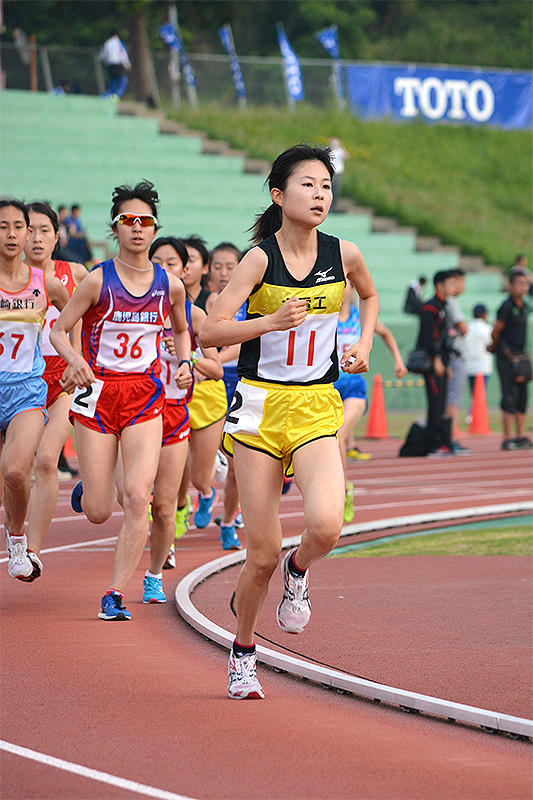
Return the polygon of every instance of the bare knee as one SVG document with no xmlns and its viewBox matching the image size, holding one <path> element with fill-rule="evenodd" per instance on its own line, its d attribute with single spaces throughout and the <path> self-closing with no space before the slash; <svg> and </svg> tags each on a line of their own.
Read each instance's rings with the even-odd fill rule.
<svg viewBox="0 0 533 800">
<path fill-rule="evenodd" d="M 104 524 L 111 516 L 112 512 L 112 508 L 104 508 L 101 503 L 91 503 L 84 496 L 82 500 L 82 505 L 84 513 L 89 521 L 94 524 Z"/>
<path fill-rule="evenodd" d="M 254 554 L 251 556 L 247 555 L 246 568 L 250 575 L 259 583 L 268 583 L 278 564 L 279 558 L 279 550 L 272 550 Z"/>
<path fill-rule="evenodd" d="M 5 484 L 8 489 L 15 490 L 22 488 L 27 483 L 28 477 L 22 466 L 15 464 L 5 465 L 3 469 L 3 477 Z"/>
<path fill-rule="evenodd" d="M 309 523 L 305 525 L 309 536 L 321 552 L 326 553 L 330 552 L 337 542 L 342 528 L 343 521 L 343 517 L 341 513 L 336 513 L 332 511 L 313 520 Z"/>
<path fill-rule="evenodd" d="M 36 477 L 42 478 L 46 478 L 57 475 L 58 461 L 57 457 L 53 457 L 50 453 L 44 453 L 37 456 L 34 469 Z"/>
<path fill-rule="evenodd" d="M 175 520 L 176 510 L 176 501 L 173 502 L 165 500 L 158 500 L 154 498 L 152 502 L 151 511 L 153 520 L 158 522 L 163 525 L 171 523 Z"/>
<path fill-rule="evenodd" d="M 140 517 L 147 514 L 148 507 L 150 499 L 150 491 L 142 487 L 136 486 L 134 487 L 124 487 L 122 499 L 122 504 L 125 511 L 130 513 L 135 517 Z"/>
</svg>

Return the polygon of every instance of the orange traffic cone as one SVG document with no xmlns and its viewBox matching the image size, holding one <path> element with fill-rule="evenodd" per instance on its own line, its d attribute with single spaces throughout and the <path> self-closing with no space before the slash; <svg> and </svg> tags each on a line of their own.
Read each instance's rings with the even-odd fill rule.
<svg viewBox="0 0 533 800">
<path fill-rule="evenodd" d="M 387 424 L 382 377 L 379 373 L 375 375 L 368 420 L 366 432 L 366 438 L 388 438 L 389 434 Z"/>
<path fill-rule="evenodd" d="M 64 455 L 67 459 L 72 457 L 76 457 L 76 453 L 73 446 L 72 436 L 70 434 L 64 445 L 63 450 Z"/>
<path fill-rule="evenodd" d="M 480 434 L 485 435 L 491 433 L 489 421 L 486 397 L 484 375 L 478 374 L 475 378 L 474 384 L 471 422 L 468 429 L 468 433 L 473 434 Z"/>
</svg>

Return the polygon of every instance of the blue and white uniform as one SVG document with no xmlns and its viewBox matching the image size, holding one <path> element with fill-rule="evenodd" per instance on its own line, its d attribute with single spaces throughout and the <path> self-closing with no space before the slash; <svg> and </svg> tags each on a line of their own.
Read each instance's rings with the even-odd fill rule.
<svg viewBox="0 0 533 800">
<path fill-rule="evenodd" d="M 354 306 L 350 306 L 350 312 L 346 321 L 338 321 L 337 328 L 337 351 L 339 362 L 340 363 L 342 357 L 349 349 L 354 344 L 360 339 L 361 334 L 361 330 L 359 309 Z M 340 372 L 339 378 L 334 382 L 334 386 L 338 391 L 343 401 L 349 398 L 353 398 L 364 399 L 368 405 L 366 386 L 366 382 L 364 378 L 361 374 L 353 374 Z"/>
</svg>

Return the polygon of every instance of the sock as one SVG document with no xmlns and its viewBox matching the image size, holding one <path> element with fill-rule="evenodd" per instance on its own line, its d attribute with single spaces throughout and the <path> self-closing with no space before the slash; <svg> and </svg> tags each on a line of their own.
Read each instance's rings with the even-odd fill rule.
<svg viewBox="0 0 533 800">
<path fill-rule="evenodd" d="M 145 577 L 150 577 L 155 579 L 162 580 L 162 573 L 157 573 L 159 574 L 151 573 L 148 569 L 145 574 Z"/>
<path fill-rule="evenodd" d="M 186 504 L 180 506 L 179 507 L 178 505 L 177 510 L 181 512 L 182 510 L 183 512 L 186 507 Z"/>
<path fill-rule="evenodd" d="M 246 646 L 240 645 L 235 639 L 234 641 L 232 650 L 235 657 L 239 657 L 255 653 L 255 641 L 251 646 Z"/>
<path fill-rule="evenodd" d="M 296 564 L 294 560 L 295 551 L 290 557 L 288 563 L 288 568 L 291 574 L 295 577 L 302 578 L 308 570 L 301 570 Z"/>
<path fill-rule="evenodd" d="M 122 600 L 123 598 L 123 592 L 117 589 L 109 589 L 106 593 L 106 595 L 109 595 L 117 593 L 121 596 Z"/>
<path fill-rule="evenodd" d="M 12 534 L 7 531 L 7 534 L 10 540 L 14 543 L 23 543 L 23 542 L 25 538 L 25 534 L 24 532 L 18 535 Z"/>
<path fill-rule="evenodd" d="M 212 490 L 206 495 L 200 492 L 200 496 L 204 499 L 211 499 L 212 495 Z"/>
</svg>

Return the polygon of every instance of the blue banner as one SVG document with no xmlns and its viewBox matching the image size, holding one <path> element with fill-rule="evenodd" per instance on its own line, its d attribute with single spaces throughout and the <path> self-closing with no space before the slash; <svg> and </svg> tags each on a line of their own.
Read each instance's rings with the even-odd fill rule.
<svg viewBox="0 0 533 800">
<path fill-rule="evenodd" d="M 359 116 L 365 118 L 423 119 L 430 122 L 448 122 L 458 124 L 488 125 L 506 129 L 529 128 L 533 126 L 533 72 L 492 71 L 477 69 L 434 68 L 429 67 L 373 65 L 369 66 L 346 65 L 350 107 Z"/>
<path fill-rule="evenodd" d="M 342 74 L 342 66 L 340 60 L 340 50 L 338 36 L 338 27 L 335 25 L 316 33 L 316 38 L 329 55 L 334 59 L 335 80 L 338 97 L 343 98 L 345 95 Z"/>
<path fill-rule="evenodd" d="M 181 37 L 175 27 L 171 22 L 159 27 L 160 35 L 164 42 L 171 48 L 179 52 L 184 76 L 187 85 L 192 88 L 196 88 L 194 73 L 186 55 Z"/>
<path fill-rule="evenodd" d="M 304 90 L 302 76 L 299 61 L 288 40 L 282 24 L 278 22 L 277 29 L 278 41 L 284 64 L 286 85 L 289 97 L 292 102 L 300 101 L 304 99 Z"/>
<path fill-rule="evenodd" d="M 218 34 L 223 46 L 230 58 L 231 71 L 239 100 L 246 100 L 246 92 L 242 73 L 236 52 L 232 33 L 231 26 L 228 24 L 219 29 Z"/>
</svg>

